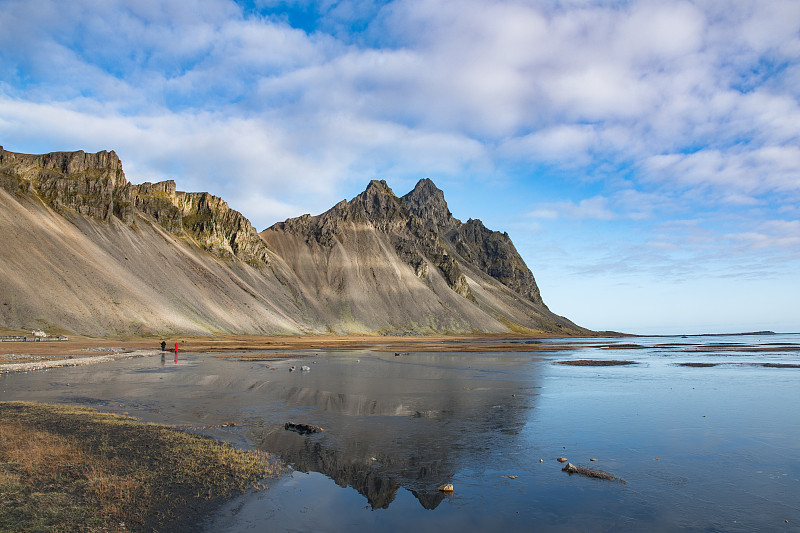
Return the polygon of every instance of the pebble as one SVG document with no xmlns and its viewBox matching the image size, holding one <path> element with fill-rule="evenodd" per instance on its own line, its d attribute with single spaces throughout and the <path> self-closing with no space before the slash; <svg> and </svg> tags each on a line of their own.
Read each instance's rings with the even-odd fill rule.
<svg viewBox="0 0 800 533">
<path fill-rule="evenodd" d="M 438 490 L 444 492 L 453 492 L 454 488 L 452 483 L 447 483 L 438 487 Z"/>
<path fill-rule="evenodd" d="M 595 458 L 590 458 L 590 461 L 597 461 L 597 459 Z"/>
<path fill-rule="evenodd" d="M 568 459 L 564 457 L 558 457 L 557 460 L 558 462 L 563 463 L 568 461 Z"/>
</svg>

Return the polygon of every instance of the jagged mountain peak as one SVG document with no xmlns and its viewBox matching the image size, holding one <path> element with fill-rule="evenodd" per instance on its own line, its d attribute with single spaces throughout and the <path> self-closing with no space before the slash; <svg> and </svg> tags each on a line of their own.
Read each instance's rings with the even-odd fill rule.
<svg viewBox="0 0 800 533">
<path fill-rule="evenodd" d="M 367 194 L 379 192 L 394 195 L 394 193 L 385 180 L 372 179 L 365 190 L 362 194 Z"/>
<path fill-rule="evenodd" d="M 372 179 L 365 190 L 343 206 L 334 213 L 343 220 L 354 222 L 369 222 L 379 227 L 385 228 L 387 224 L 406 218 L 407 211 L 402 202 L 394 193 L 385 180 L 378 180 Z"/>
<path fill-rule="evenodd" d="M 409 194 L 422 195 L 430 196 L 433 195 L 439 195 L 443 196 L 443 193 L 435 184 L 430 178 L 421 178 L 417 183 L 414 188 Z"/>
<path fill-rule="evenodd" d="M 414 189 L 402 197 L 402 199 L 409 211 L 422 220 L 426 227 L 435 231 L 447 232 L 461 223 L 453 217 L 444 198 L 444 193 L 429 178 L 423 178 L 417 184 Z"/>
</svg>

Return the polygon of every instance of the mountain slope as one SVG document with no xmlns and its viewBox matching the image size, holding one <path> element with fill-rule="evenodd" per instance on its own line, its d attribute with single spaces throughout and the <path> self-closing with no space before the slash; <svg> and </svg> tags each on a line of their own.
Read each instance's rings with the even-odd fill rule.
<svg viewBox="0 0 800 533">
<path fill-rule="evenodd" d="M 305 304 L 293 297 L 291 272 L 279 258 L 270 253 L 245 219 L 209 195 L 174 194 L 174 183 L 131 185 L 125 180 L 115 154 L 70 153 L 27 156 L 0 151 L 0 230 L 3 241 L 0 253 L 0 324 L 8 329 L 59 328 L 72 332 L 99 335 L 181 332 L 194 333 L 302 333 L 308 331 Z M 162 201 L 163 210 L 152 207 Z M 211 215 L 209 203 L 218 209 Z M 243 238 L 251 233 L 253 241 Z"/>
<path fill-rule="evenodd" d="M 448 209 L 442 192 L 429 180 L 421 180 L 412 192 L 398 198 L 384 181 L 372 181 L 364 192 L 348 202 L 342 201 L 330 210 L 315 217 L 307 215 L 276 224 L 261 233 L 262 238 L 291 266 L 309 298 L 319 301 L 327 308 L 340 309 L 342 321 L 337 328 L 353 331 L 397 331 L 416 334 L 524 331 L 574 333 L 583 331 L 566 319 L 552 313 L 543 303 L 534 279 L 507 236 L 487 229 L 478 221 L 470 220 L 465 224 L 454 218 Z"/>
<path fill-rule="evenodd" d="M 11 329 L 46 329 L 93 335 L 192 333 L 255 333 L 259 334 L 352 333 L 413 334 L 528 331 L 586 332 L 567 320 L 550 313 L 541 301 L 536 283 L 506 235 L 487 230 L 478 220 L 462 224 L 449 213 L 442 193 L 427 179 L 401 199 L 383 182 L 373 181 L 361 195 L 313 218 L 307 215 L 278 224 L 259 235 L 246 218 L 209 193 L 180 193 L 172 181 L 134 185 L 127 181 L 115 152 L 28 155 L 0 149 L 0 327 Z"/>
</svg>

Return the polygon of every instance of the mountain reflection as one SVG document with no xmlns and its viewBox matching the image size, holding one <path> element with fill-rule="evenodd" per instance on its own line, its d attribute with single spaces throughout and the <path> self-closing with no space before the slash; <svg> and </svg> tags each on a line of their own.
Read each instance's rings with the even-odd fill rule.
<svg viewBox="0 0 800 533">
<path fill-rule="evenodd" d="M 366 380 L 358 372 L 307 376 L 302 385 L 283 388 L 282 400 L 291 410 L 294 422 L 316 424 L 325 428 L 325 432 L 305 436 L 285 430 L 282 423 L 254 429 L 249 436 L 258 448 L 277 454 L 301 472 L 321 472 L 343 487 L 351 486 L 365 497 L 373 509 L 388 508 L 401 487 L 409 490 L 425 509 L 435 509 L 447 496 L 437 486 L 450 481 L 464 468 L 486 468 L 494 450 L 513 447 L 533 405 L 536 386 L 535 377 L 527 373 L 505 372 L 502 358 L 485 357 L 480 361 L 482 369 L 476 369 L 477 357 L 449 357 L 448 363 L 471 362 L 470 366 L 457 364 L 448 368 L 419 363 L 386 365 Z"/>
</svg>

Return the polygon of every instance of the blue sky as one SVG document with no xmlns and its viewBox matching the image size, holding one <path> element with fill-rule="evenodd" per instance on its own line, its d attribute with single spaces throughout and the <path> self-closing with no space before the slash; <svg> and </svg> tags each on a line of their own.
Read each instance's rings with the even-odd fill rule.
<svg viewBox="0 0 800 533">
<path fill-rule="evenodd" d="M 584 0 L 398 0 L 394 1 L 156 0 L 0 0 L 0 142 L 7 150 L 30 153 L 66 150 L 116 150 L 130 182 L 176 179 L 180 190 L 213 192 L 247 216 L 259 230 L 288 217 L 320 212 L 363 191 L 370 178 L 386 179 L 397 194 L 404 194 L 422 177 L 430 177 L 444 191 L 452 212 L 460 219 L 479 218 L 492 229 L 508 232 L 536 277 L 549 308 L 587 327 L 642 333 L 689 333 L 757 330 L 800 331 L 800 3 L 795 0 L 598 1 Z"/>
</svg>

